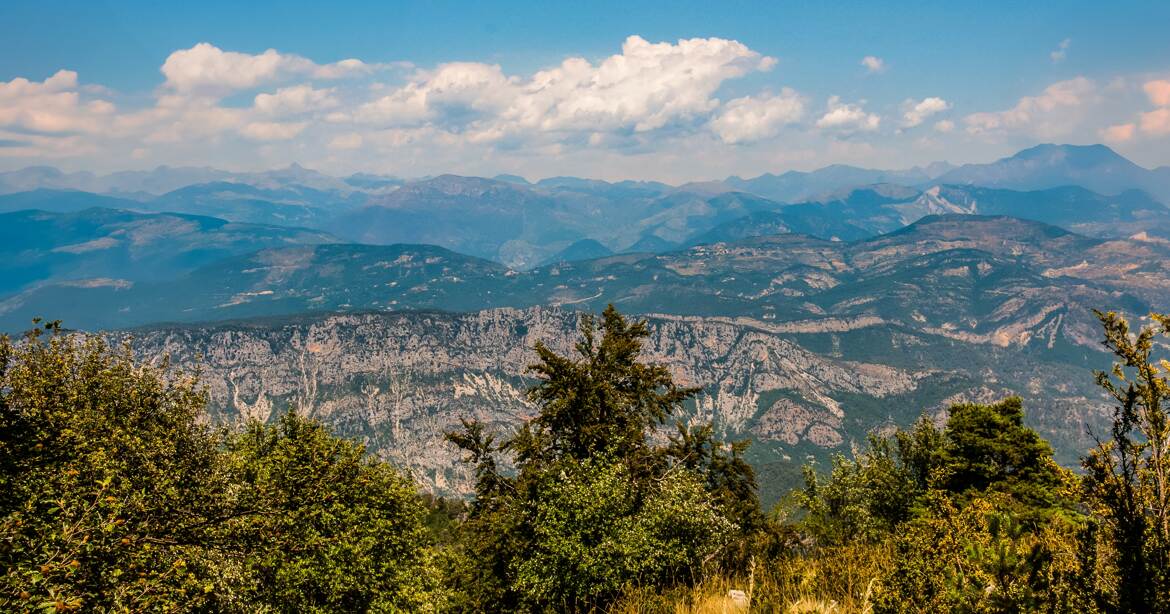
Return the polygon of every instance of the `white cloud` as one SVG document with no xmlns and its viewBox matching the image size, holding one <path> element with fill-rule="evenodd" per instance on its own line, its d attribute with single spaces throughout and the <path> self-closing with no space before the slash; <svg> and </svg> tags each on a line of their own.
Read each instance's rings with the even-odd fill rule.
<svg viewBox="0 0 1170 614">
<path fill-rule="evenodd" d="M 872 131 L 877 130 L 880 124 L 880 118 L 877 114 L 866 113 L 860 104 L 852 104 L 842 103 L 839 96 L 831 96 L 828 100 L 828 111 L 814 124 L 819 128 L 827 129 L 845 133 Z"/>
<path fill-rule="evenodd" d="M 1166 106 L 1170 106 L 1170 80 L 1152 80 L 1143 85 L 1144 90 L 1152 104 L 1162 107 Z"/>
<path fill-rule="evenodd" d="M 307 122 L 292 122 L 288 123 L 274 122 L 251 122 L 242 127 L 240 131 L 242 135 L 250 139 L 260 141 L 282 141 L 292 139 L 299 135 L 307 126 Z"/>
<path fill-rule="evenodd" d="M 1067 56 L 1067 52 L 1071 44 L 1071 39 L 1065 38 L 1058 44 L 1057 48 L 1050 53 L 1050 58 L 1053 63 L 1063 62 Z"/>
<path fill-rule="evenodd" d="M 869 73 L 879 73 L 884 71 L 886 67 L 883 58 L 871 55 L 863 57 L 859 64 L 866 68 Z"/>
<path fill-rule="evenodd" d="M 348 59 L 332 64 L 320 65 L 300 56 L 280 53 L 272 49 L 256 55 L 223 50 L 206 42 L 201 42 L 190 48 L 176 51 L 170 54 L 161 68 L 168 88 L 181 93 L 215 96 L 225 95 L 233 91 L 244 90 L 294 76 L 303 76 L 324 79 L 333 79 L 355 74 L 369 72 L 373 67 L 355 59 Z"/>
<path fill-rule="evenodd" d="M 248 110 L 220 106 L 212 99 L 171 94 L 160 96 L 154 107 L 121 116 L 115 123 L 121 135 L 135 135 L 144 132 L 143 140 L 149 143 L 174 143 L 196 141 L 213 137 L 227 131 L 236 129 L 247 122 Z"/>
<path fill-rule="evenodd" d="M 774 137 L 783 126 L 797 122 L 804 116 L 804 99 L 791 88 L 785 88 L 776 96 L 746 96 L 729 101 L 711 121 L 709 126 L 725 143 L 734 144 L 761 140 Z"/>
<path fill-rule="evenodd" d="M 554 134 L 614 131 L 647 132 L 712 113 L 720 103 L 713 95 L 725 81 L 756 71 L 769 70 L 776 62 L 735 41 L 717 38 L 680 40 L 676 43 L 652 43 L 633 35 L 625 40 L 621 53 L 607 58 L 595 65 L 584 58 L 567 58 L 559 66 L 538 72 L 527 78 L 505 75 L 498 66 L 475 63 L 444 64 L 433 71 L 420 72 L 409 83 L 360 108 L 354 119 L 391 126 L 419 125 L 430 122 L 469 134 L 469 138 L 489 141 L 524 132 Z"/>
<path fill-rule="evenodd" d="M 1135 131 L 1135 123 L 1125 123 L 1107 127 L 1098 132 L 1099 136 L 1104 140 L 1108 142 L 1117 143 L 1129 141 L 1133 138 Z"/>
<path fill-rule="evenodd" d="M 1142 113 L 1140 117 L 1140 126 L 1143 133 L 1153 136 L 1163 136 L 1170 135 L 1170 108 L 1161 108 L 1150 112 Z"/>
<path fill-rule="evenodd" d="M 357 133 L 348 133 L 333 137 L 328 144 L 328 148 L 332 150 L 352 150 L 361 148 L 364 142 L 362 135 Z"/>
<path fill-rule="evenodd" d="M 361 106 L 355 115 L 355 120 L 389 126 L 405 126 L 416 125 L 448 115 L 455 120 L 469 121 L 489 112 L 500 113 L 516 97 L 516 86 L 514 80 L 507 77 L 499 66 L 470 62 L 455 62 L 441 65 L 433 71 L 420 71 L 410 83 Z"/>
<path fill-rule="evenodd" d="M 102 130 L 116 111 L 115 106 L 107 101 L 99 99 L 84 101 L 79 90 L 77 72 L 61 70 L 43 81 L 37 82 L 22 78 L 0 83 L 0 127 L 16 128 L 27 131 L 43 133 L 96 132 Z"/>
<path fill-rule="evenodd" d="M 257 95 L 254 100 L 254 106 L 258 111 L 271 115 L 292 115 L 337 107 L 340 103 L 334 94 L 335 89 L 314 89 L 311 85 L 304 84 L 295 86 L 282 88 L 273 93 L 262 93 Z"/>
<path fill-rule="evenodd" d="M 1170 81 L 1121 74 L 1113 85 L 1078 78 L 1056 84 L 991 112 L 956 117 L 950 102 L 939 97 L 895 101 L 830 98 L 826 107 L 814 106 L 807 94 L 783 87 L 784 79 L 757 74 L 775 67 L 777 61 L 730 39 L 704 38 L 654 43 L 633 35 L 613 55 L 589 58 L 571 57 L 538 71 L 512 72 L 490 62 L 454 62 L 393 73 L 357 60 L 326 64 L 275 50 L 254 54 L 225 51 L 206 43 L 172 53 L 162 71 L 166 79 L 147 102 L 80 81 L 77 74 L 65 70 L 40 82 L 18 79 L 0 83 L 0 152 L 1 161 L 72 160 L 63 165 L 111 169 L 159 164 L 206 164 L 239 168 L 282 165 L 297 161 L 339 171 L 390 169 L 399 174 L 512 172 L 690 179 L 840 162 L 878 166 L 920 164 L 961 143 L 967 157 L 1002 155 L 1005 143 L 1067 135 L 1075 140 L 1140 141 L 1139 148 L 1158 144 L 1153 138 L 1170 132 Z M 956 136 L 956 125 L 984 138 Z M 913 127 L 920 132 L 912 136 L 900 129 Z M 739 147 L 764 140 L 767 146 Z M 886 66 L 875 56 L 874 68 Z"/>
<path fill-rule="evenodd" d="M 1083 76 L 1055 83 L 1047 87 L 1040 95 L 1023 97 L 1010 109 L 998 112 L 983 112 L 970 114 L 963 119 L 969 134 L 980 134 L 1004 131 L 1016 131 L 1043 137 L 1055 136 L 1066 133 L 1073 128 L 1075 117 L 1069 116 L 1078 112 L 1080 108 L 1096 99 L 1096 88 L 1093 82 Z"/>
<path fill-rule="evenodd" d="M 927 97 L 920 101 L 916 102 L 912 100 L 908 100 L 903 103 L 904 112 L 902 126 L 908 128 L 918 126 L 928 118 L 934 115 L 947 110 L 951 108 L 951 104 L 943 99 L 938 97 Z"/>
</svg>

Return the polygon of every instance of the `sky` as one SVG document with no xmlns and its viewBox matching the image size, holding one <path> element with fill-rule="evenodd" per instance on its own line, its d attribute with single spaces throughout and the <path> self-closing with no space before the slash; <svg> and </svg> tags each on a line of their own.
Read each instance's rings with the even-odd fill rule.
<svg viewBox="0 0 1170 614">
<path fill-rule="evenodd" d="M 879 168 L 904 168 L 944 160 L 956 163 L 988 161 L 1039 143 L 1105 143 L 1147 168 L 1170 164 L 1170 2 L 698 2 L 415 2 L 188 2 L 7 0 L 0 4 L 0 171 L 38 164 L 100 173 L 168 165 L 260 170 L 298 164 L 336 174 L 367 172 L 413 177 L 449 172 L 472 175 L 517 174 L 531 179 L 559 175 L 682 182 L 847 164 Z"/>
</svg>

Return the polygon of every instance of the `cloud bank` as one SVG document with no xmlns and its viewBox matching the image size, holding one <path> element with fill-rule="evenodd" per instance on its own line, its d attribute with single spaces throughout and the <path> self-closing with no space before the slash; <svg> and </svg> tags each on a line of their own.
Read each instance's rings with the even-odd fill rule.
<svg viewBox="0 0 1170 614">
<path fill-rule="evenodd" d="M 171 53 L 159 67 L 161 82 L 149 93 L 123 93 L 83 82 L 78 74 L 65 68 L 39 81 L 19 77 L 0 84 L 0 163 L 59 163 L 98 170 L 167 163 L 249 168 L 304 162 L 327 168 L 413 174 L 528 170 L 531 175 L 567 173 L 603 176 L 648 176 L 678 179 L 753 168 L 761 171 L 835 161 L 882 165 L 891 153 L 950 146 L 1000 148 L 1007 142 L 1085 135 L 1115 143 L 1140 143 L 1170 136 L 1170 78 L 1150 77 L 1101 84 L 1083 76 L 1043 85 L 1000 110 L 962 109 L 950 95 L 905 96 L 883 103 L 851 96 L 801 91 L 789 85 L 780 61 L 735 40 L 713 37 L 653 42 L 634 34 L 610 55 L 597 58 L 570 56 L 553 65 L 521 74 L 494 63 L 458 61 L 423 67 L 406 62 L 376 63 L 353 58 L 327 63 L 272 49 L 254 54 L 222 49 L 206 41 Z M 882 58 L 867 55 L 860 63 L 871 74 L 888 68 Z"/>
</svg>

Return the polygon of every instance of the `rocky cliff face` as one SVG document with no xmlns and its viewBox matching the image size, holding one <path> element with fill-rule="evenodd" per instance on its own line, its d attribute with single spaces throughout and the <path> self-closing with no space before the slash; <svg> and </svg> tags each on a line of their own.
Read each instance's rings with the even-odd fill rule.
<svg viewBox="0 0 1170 614">
<path fill-rule="evenodd" d="M 373 452 L 409 470 L 426 488 L 446 494 L 467 494 L 471 476 L 442 434 L 459 426 L 460 418 L 476 418 L 506 433 L 535 411 L 524 392 L 534 381 L 524 369 L 535 358 L 531 348 L 540 339 L 560 353 L 570 353 L 581 314 L 555 308 L 534 307 L 526 309 L 500 309 L 461 314 L 415 312 L 331 315 L 138 330 L 132 333 L 136 349 L 149 359 L 167 356 L 184 370 L 198 370 L 210 396 L 210 419 L 228 423 L 249 419 L 266 421 L 289 408 L 323 420 L 343 434 L 363 439 Z M 651 334 L 644 353 L 650 360 L 667 365 L 681 382 L 704 387 L 680 418 L 686 421 L 713 421 L 723 436 L 752 438 L 757 442 L 752 459 L 759 465 L 795 463 L 858 443 L 867 431 L 909 421 L 923 411 L 937 412 L 948 402 L 1017 392 L 1028 396 L 1051 395 L 1046 416 L 1057 421 L 1051 427 L 1083 431 L 1064 422 L 1081 423 L 1088 415 L 1085 391 L 1065 380 L 1028 384 L 1027 378 L 1046 375 L 1025 357 L 1006 359 L 992 355 L 999 346 L 965 345 L 960 349 L 975 354 L 946 366 L 931 366 L 938 344 L 958 345 L 953 339 L 903 332 L 881 326 L 851 330 L 847 327 L 792 331 L 748 319 L 659 316 L 649 317 Z M 989 378 L 991 363 L 1003 366 Z M 1058 395 L 1049 383 L 1065 387 Z"/>
</svg>

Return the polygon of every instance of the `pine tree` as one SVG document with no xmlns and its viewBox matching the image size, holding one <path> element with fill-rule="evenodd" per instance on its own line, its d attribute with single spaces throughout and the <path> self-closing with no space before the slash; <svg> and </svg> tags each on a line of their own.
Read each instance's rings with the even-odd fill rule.
<svg viewBox="0 0 1170 614">
<path fill-rule="evenodd" d="M 467 453 L 467 461 L 476 467 L 476 497 L 459 541 L 464 556 L 452 579 L 464 588 L 463 610 L 532 610 L 587 611 L 604 608 L 630 586 L 665 586 L 699 581 L 707 563 L 726 553 L 733 537 L 763 519 L 758 507 L 754 475 L 742 456 L 746 442 L 728 446 L 715 440 L 709 427 L 685 429 L 665 447 L 652 444 L 652 435 L 699 390 L 678 385 L 667 368 L 640 361 L 642 342 L 650 334 L 646 322 L 629 322 L 610 305 L 599 319 L 584 315 L 574 356 L 560 356 L 541 343 L 535 347 L 539 361 L 529 368 L 540 380 L 528 393 L 540 412 L 500 444 L 478 423 L 467 421 L 462 431 L 447 437 Z M 516 466 L 515 475 L 503 475 L 497 457 L 510 456 Z"/>
<path fill-rule="evenodd" d="M 1082 462 L 1086 471 L 1084 482 L 1086 497 L 1100 524 L 1099 535 L 1104 540 L 1085 540 L 1087 548 L 1106 551 L 1085 554 L 1087 560 L 1101 561 L 1098 581 L 1093 582 L 1105 609 L 1120 612 L 1170 612 L 1170 457 L 1170 420 L 1165 405 L 1170 388 L 1167 381 L 1170 362 L 1152 358 L 1157 337 L 1170 335 L 1170 315 L 1149 314 L 1153 324 L 1134 333 L 1125 318 L 1113 312 L 1097 313 L 1105 332 L 1104 345 L 1118 357 L 1110 372 L 1097 372 L 1097 382 L 1115 402 L 1110 439 L 1100 442 Z"/>
</svg>

